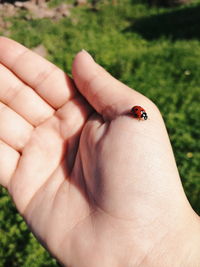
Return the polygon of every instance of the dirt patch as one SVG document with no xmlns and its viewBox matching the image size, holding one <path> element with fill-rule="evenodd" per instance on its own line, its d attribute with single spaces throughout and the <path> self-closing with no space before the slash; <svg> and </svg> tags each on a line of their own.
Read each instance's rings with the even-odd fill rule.
<svg viewBox="0 0 200 267">
<path fill-rule="evenodd" d="M 43 1 L 38 2 L 37 4 L 33 1 L 27 1 L 25 2 L 17 1 L 12 4 L 10 3 L 1 3 L 0 6 L 0 17 L 2 18 L 15 16 L 19 10 L 26 10 L 30 13 L 27 15 L 27 19 L 46 18 L 59 19 L 63 17 L 70 16 L 70 9 L 74 6 L 66 4 L 61 4 L 60 6 L 53 8 L 49 8 L 47 2 Z"/>
</svg>

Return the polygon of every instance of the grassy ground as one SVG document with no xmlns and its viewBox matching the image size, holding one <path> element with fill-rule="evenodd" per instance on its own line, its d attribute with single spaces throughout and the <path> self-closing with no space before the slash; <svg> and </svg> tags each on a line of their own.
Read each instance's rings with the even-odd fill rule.
<svg viewBox="0 0 200 267">
<path fill-rule="evenodd" d="M 160 8 L 150 7 L 144 2 L 136 0 L 121 0 L 116 6 L 112 6 L 111 1 L 102 0 L 96 13 L 87 7 L 76 7 L 71 12 L 71 17 L 63 19 L 57 22 L 53 22 L 47 19 L 26 21 L 24 12 L 12 19 L 12 24 L 9 36 L 31 48 L 42 43 L 48 51 L 49 59 L 69 73 L 74 55 L 83 48 L 89 51 L 94 57 L 101 64 L 117 78 L 146 95 L 154 101 L 160 109 L 166 123 L 185 190 L 193 208 L 200 214 L 200 138 L 200 26 L 200 1 L 196 1 L 188 5 L 175 8 Z M 49 257 L 34 239 L 11 203 L 5 191 L 2 188 L 0 200 L 0 267 L 7 266 L 33 267 L 37 266 L 56 266 L 56 262 Z M 58 4 L 61 0 L 51 0 L 50 6 Z"/>
</svg>

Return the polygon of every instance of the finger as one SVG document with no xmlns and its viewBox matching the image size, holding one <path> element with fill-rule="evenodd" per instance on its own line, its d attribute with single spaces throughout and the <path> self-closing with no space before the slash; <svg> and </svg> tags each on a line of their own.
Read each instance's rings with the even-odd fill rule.
<svg viewBox="0 0 200 267">
<path fill-rule="evenodd" d="M 0 184 L 5 187 L 7 187 L 9 183 L 10 179 L 14 173 L 19 160 L 20 156 L 19 152 L 18 152 L 11 147 L 7 145 L 7 144 L 0 140 Z"/>
<path fill-rule="evenodd" d="M 60 124 L 60 129 L 61 135 L 64 140 L 66 140 L 70 138 L 76 134 L 80 132 L 86 121 L 91 112 L 93 111 L 91 107 L 81 96 L 78 96 L 72 100 L 68 102 L 55 113 L 56 117 L 58 117 L 61 123 Z"/>
<path fill-rule="evenodd" d="M 131 107 L 140 103 L 145 103 L 146 98 L 137 92 L 131 89 L 117 80 L 108 73 L 94 61 L 90 55 L 86 52 L 82 50 L 75 58 L 73 65 L 72 72 L 74 80 L 78 89 L 81 93 L 95 109 L 99 113 L 106 119 L 112 119 L 121 114 L 126 113 L 130 110 Z"/>
<path fill-rule="evenodd" d="M 4 37 L 0 37 L 0 62 L 8 68 L 18 76 L 22 80 L 31 87 L 44 99 L 54 108 L 58 108 L 60 107 L 75 94 L 74 86 L 69 77 L 60 69 L 45 59 L 26 48 L 18 43 L 14 41 Z"/>
<path fill-rule="evenodd" d="M 85 125 L 81 138 L 86 140 L 85 141 L 81 143 L 84 144 L 86 147 L 82 150 L 85 151 L 91 151 L 91 148 L 95 146 L 105 133 L 108 125 L 105 123 L 104 122 L 101 116 L 96 113 L 93 113 L 90 117 Z"/>
<path fill-rule="evenodd" d="M 2 103 L 0 101 L 0 140 L 1 140 L 10 146 L 14 149 L 18 151 L 21 151 L 28 140 L 29 139 L 32 132 L 33 128 L 30 124 L 11 109 Z"/>
<path fill-rule="evenodd" d="M 0 64 L 0 74 L 1 80 L 0 97 L 0 101 L 1 101 L 8 106 L 13 110 L 24 118 L 31 124 L 35 126 L 39 125 L 41 123 L 51 116 L 52 116 L 55 110 L 48 104 L 37 94 L 29 87 L 22 82 L 10 71 L 7 68 Z"/>
<path fill-rule="evenodd" d="M 67 154 L 66 160 L 65 165 L 66 163 L 66 170 L 68 174 L 71 173 L 77 153 L 80 136 L 81 131 L 83 128 L 91 112 L 93 111 L 91 107 L 82 97 L 78 96 L 79 97 L 72 99 L 74 100 L 69 101 L 55 113 L 56 117 L 59 119 L 60 123 L 60 133 L 64 141 L 67 141 L 67 149 L 71 152 Z"/>
</svg>

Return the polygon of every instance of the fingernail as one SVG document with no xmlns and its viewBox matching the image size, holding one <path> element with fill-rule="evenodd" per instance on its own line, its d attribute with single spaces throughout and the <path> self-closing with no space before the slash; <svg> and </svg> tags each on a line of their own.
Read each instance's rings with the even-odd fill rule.
<svg viewBox="0 0 200 267">
<path fill-rule="evenodd" d="M 84 53 L 88 56 L 94 61 L 94 59 L 89 52 L 88 52 L 84 49 L 83 49 L 80 51 Z"/>
</svg>

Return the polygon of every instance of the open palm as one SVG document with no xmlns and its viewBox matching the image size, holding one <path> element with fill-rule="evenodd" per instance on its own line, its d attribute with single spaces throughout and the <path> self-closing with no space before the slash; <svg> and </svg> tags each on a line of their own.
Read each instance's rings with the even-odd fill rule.
<svg viewBox="0 0 200 267">
<path fill-rule="evenodd" d="M 0 38 L 0 75 L 1 79 L 0 102 L 0 183 L 8 189 L 18 209 L 36 236 L 63 265 L 79 267 L 116 266 L 191 266 L 185 261 L 189 253 L 188 245 L 182 248 L 179 244 L 191 238 L 189 243 L 196 244 L 199 240 L 196 234 L 199 230 L 199 219 L 188 203 L 182 188 L 171 148 L 163 122 L 158 110 L 148 99 L 117 81 L 95 63 L 89 55 L 83 51 L 76 56 L 73 66 L 73 77 L 79 93 L 72 80 L 54 65 L 17 43 L 6 38 Z M 138 121 L 127 114 L 131 107 L 138 104 L 145 107 L 150 118 L 146 121 Z M 176 254 L 170 254 L 173 246 L 178 248 Z M 165 263 L 161 262 L 163 255 L 168 257 Z M 176 261 L 177 265 L 171 265 Z"/>
</svg>

